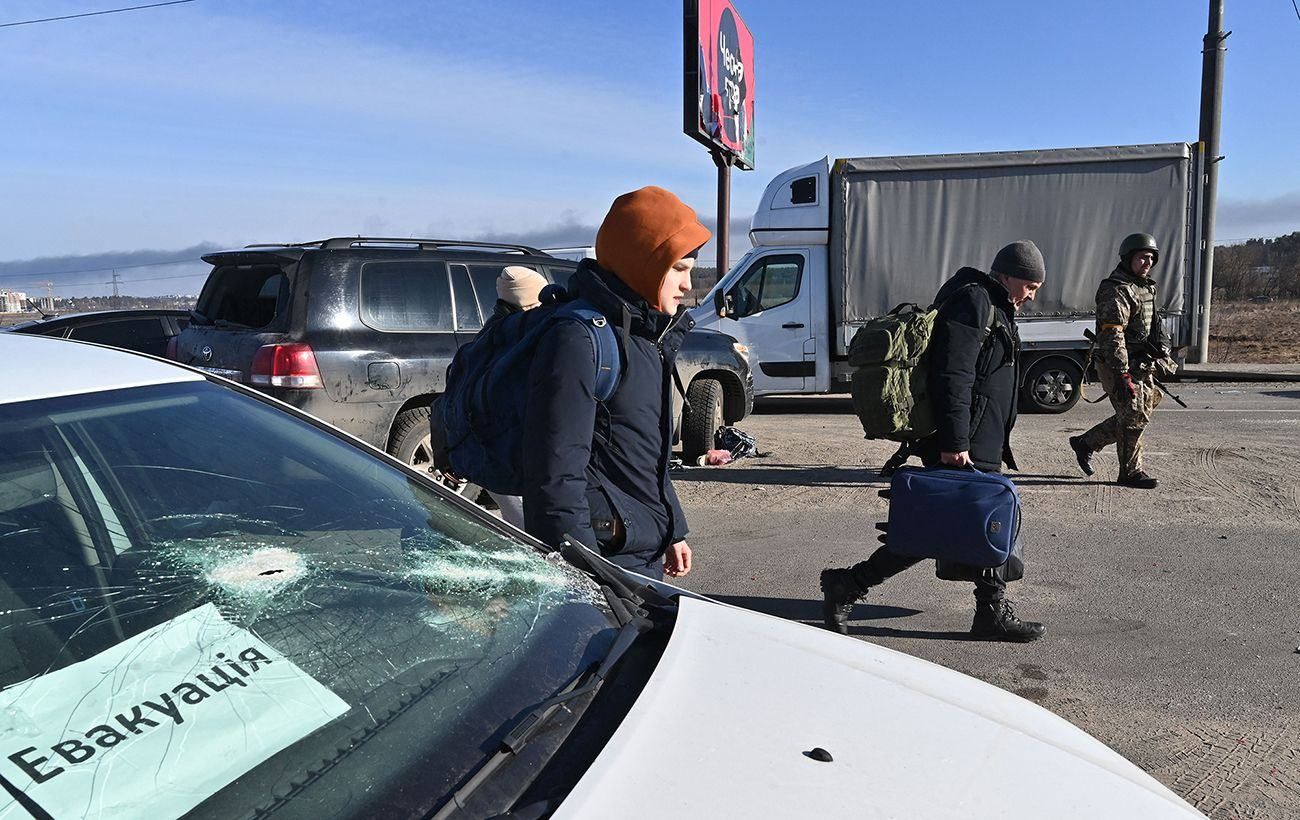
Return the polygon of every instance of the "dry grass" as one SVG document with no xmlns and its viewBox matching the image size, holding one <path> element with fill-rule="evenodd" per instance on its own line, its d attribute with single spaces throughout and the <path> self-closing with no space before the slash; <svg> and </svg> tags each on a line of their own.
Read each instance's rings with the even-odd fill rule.
<svg viewBox="0 0 1300 820">
<path fill-rule="evenodd" d="M 1248 302 L 1224 303 L 1212 303 L 1210 357 L 1213 362 L 1236 363 L 1264 363 L 1287 364 L 1300 362 L 1300 300 L 1282 300 L 1267 304 L 1256 304 Z"/>
</svg>

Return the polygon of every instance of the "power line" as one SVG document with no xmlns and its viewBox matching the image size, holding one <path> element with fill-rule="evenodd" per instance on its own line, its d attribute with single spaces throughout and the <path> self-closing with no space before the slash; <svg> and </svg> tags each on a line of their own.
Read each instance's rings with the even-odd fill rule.
<svg viewBox="0 0 1300 820">
<path fill-rule="evenodd" d="M 88 281 L 60 284 L 43 282 L 26 282 L 7 286 L 1 289 L 9 290 L 19 288 L 46 288 L 47 284 L 56 289 L 63 289 L 79 287 L 101 286 L 115 284 L 111 279 L 102 281 Z M 206 274 L 196 273 L 192 274 L 165 276 L 161 277 L 132 278 L 117 277 L 117 281 L 123 285 L 127 285 L 144 282 L 166 281 L 180 279 L 192 279 L 198 276 L 205 276 Z"/>
<path fill-rule="evenodd" d="M 117 265 L 98 268 L 57 271 L 43 271 L 45 272 L 0 274 L 0 279 L 9 278 L 22 278 L 55 276 L 80 273 L 89 273 L 170 265 L 188 263 L 202 263 L 202 258 L 190 257 L 189 258 L 149 263 L 139 263 L 131 265 Z"/>
<path fill-rule="evenodd" d="M 1297 0 L 1292 0 L 1293 8 L 1295 9 L 1298 19 L 1300 19 L 1300 5 L 1297 5 Z"/>
<path fill-rule="evenodd" d="M 195 0 L 167 0 L 169 1 L 136 6 L 53 17 L 5 23 L 0 24 L 0 28 L 74 19 L 95 16 L 146 9 L 161 7 L 193 2 Z"/>
</svg>

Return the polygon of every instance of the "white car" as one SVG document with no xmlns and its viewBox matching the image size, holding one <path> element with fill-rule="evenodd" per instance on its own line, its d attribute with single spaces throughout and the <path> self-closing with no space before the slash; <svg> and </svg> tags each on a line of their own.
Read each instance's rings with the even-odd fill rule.
<svg viewBox="0 0 1300 820">
<path fill-rule="evenodd" d="M 569 817 L 1185 818 L 1201 816 L 1174 794 L 1102 744 L 1038 706 L 962 674 L 867 643 L 713 602 L 666 585 L 649 587 L 585 550 L 567 549 L 568 562 L 388 456 L 258 393 L 161 360 L 84 344 L 7 334 L 0 337 L 0 790 L 0 818 L 131 817 Z"/>
</svg>

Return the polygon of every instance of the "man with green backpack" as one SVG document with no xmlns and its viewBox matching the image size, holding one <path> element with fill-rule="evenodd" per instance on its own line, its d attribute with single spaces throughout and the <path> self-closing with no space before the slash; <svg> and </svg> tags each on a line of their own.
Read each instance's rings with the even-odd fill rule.
<svg viewBox="0 0 1300 820">
<path fill-rule="evenodd" d="M 859 330 L 850 347 L 850 363 L 854 366 L 853 401 L 868 438 L 884 438 L 905 442 L 927 467 L 971 467 L 988 472 L 1000 472 L 1003 463 L 1016 469 L 1008 440 L 1016 418 L 1019 352 L 1015 313 L 1032 300 L 1046 275 L 1042 254 L 1032 241 L 1020 240 L 1000 249 L 988 274 L 970 267 L 962 268 L 942 286 L 930 311 L 903 305 Z M 923 560 L 895 552 L 886 545 L 853 567 L 825 569 L 820 576 L 826 627 L 845 635 L 852 605 L 873 586 Z M 1043 625 L 1019 620 L 1005 598 L 1005 582 L 994 572 L 983 572 L 975 583 L 976 611 L 971 631 L 974 638 L 1025 642 L 1042 636 Z"/>
</svg>

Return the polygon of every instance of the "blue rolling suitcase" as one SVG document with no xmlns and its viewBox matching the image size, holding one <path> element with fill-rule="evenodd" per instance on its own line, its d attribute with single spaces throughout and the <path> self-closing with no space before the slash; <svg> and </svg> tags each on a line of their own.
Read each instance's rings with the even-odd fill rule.
<svg viewBox="0 0 1300 820">
<path fill-rule="evenodd" d="M 1016 548 L 1020 525 L 1020 500 L 1013 482 L 1001 474 L 965 469 L 921 469 L 903 467 L 894 474 L 890 489 L 881 493 L 889 498 L 889 516 L 883 539 L 890 549 L 900 554 L 983 568 L 1000 567 L 1008 562 Z"/>
</svg>

